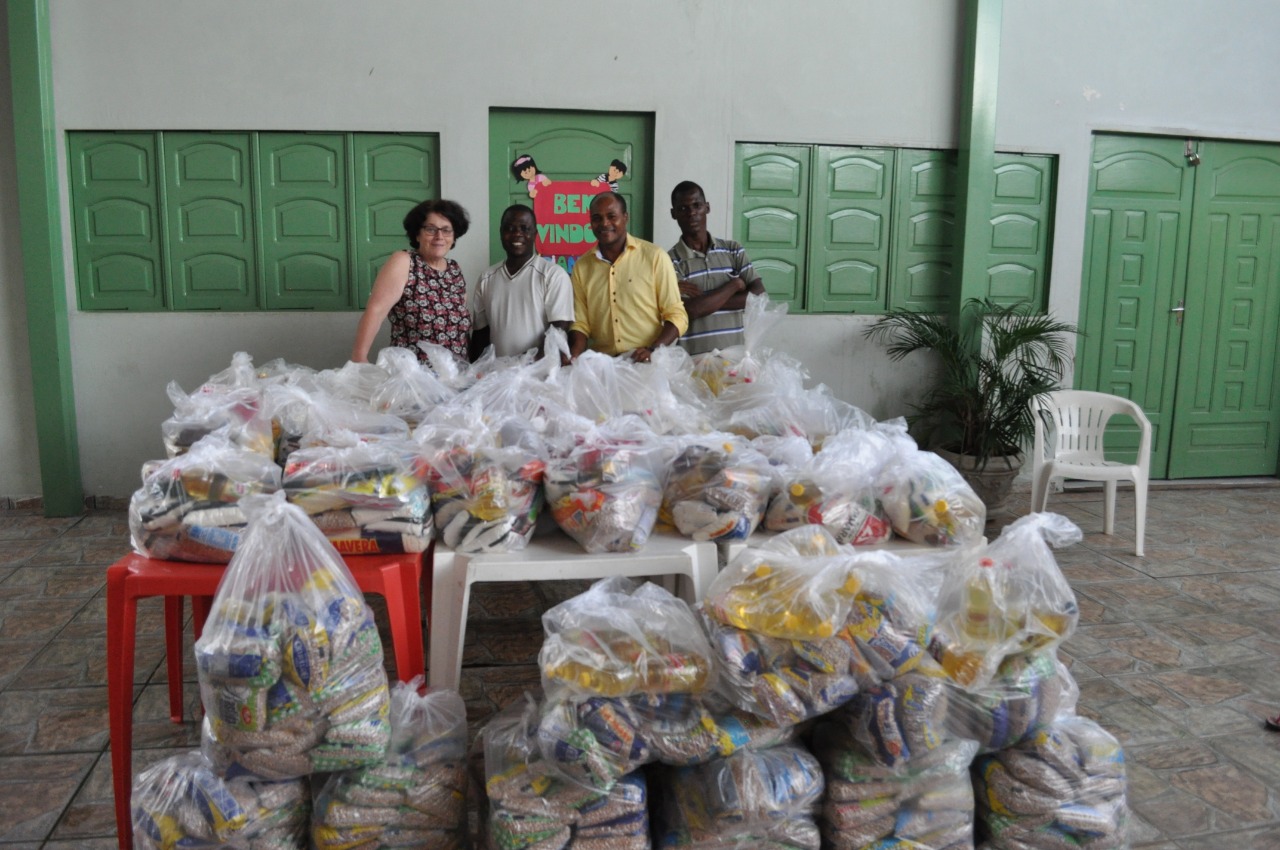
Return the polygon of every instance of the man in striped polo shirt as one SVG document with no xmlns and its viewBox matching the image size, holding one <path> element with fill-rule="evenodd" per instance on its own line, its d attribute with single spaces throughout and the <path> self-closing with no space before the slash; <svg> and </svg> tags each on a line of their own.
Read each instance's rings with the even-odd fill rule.
<svg viewBox="0 0 1280 850">
<path fill-rule="evenodd" d="M 706 222 L 709 206 L 701 186 L 690 181 L 683 181 L 674 188 L 671 195 L 671 214 L 681 230 L 681 239 L 668 253 L 675 267 L 682 299 L 690 321 L 688 330 L 678 341 L 692 355 L 743 343 L 743 311 L 748 293 L 764 294 L 764 286 L 741 245 L 734 241 L 713 237 L 708 233 Z"/>
</svg>

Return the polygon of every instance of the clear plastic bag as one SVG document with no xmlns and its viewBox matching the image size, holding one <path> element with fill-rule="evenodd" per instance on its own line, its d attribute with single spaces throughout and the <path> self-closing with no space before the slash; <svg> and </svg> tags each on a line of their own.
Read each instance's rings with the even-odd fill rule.
<svg viewBox="0 0 1280 850">
<path fill-rule="evenodd" d="M 824 782 L 821 768 L 814 756 L 801 746 L 792 744 L 756 751 L 746 751 L 697 766 L 661 769 L 660 791 L 653 814 L 655 832 L 663 848 L 707 848 L 743 850 L 762 848 L 819 850 L 819 830 L 813 818 L 823 796 Z"/>
<path fill-rule="evenodd" d="M 249 522 L 243 540 L 225 572 L 195 652 L 203 705 L 206 711 L 202 748 L 217 770 L 225 772 L 236 766 L 266 779 L 286 779 L 318 772 L 351 769 L 382 761 L 389 740 L 388 691 L 382 648 L 372 613 L 338 553 L 304 513 L 278 494 L 250 497 L 241 502 Z"/>
<path fill-rule="evenodd" d="M 331 432 L 323 438 L 329 445 L 294 450 L 284 470 L 283 487 L 290 502 L 303 509 L 341 554 L 418 553 L 426 550 L 434 533 L 425 473 L 416 445 L 407 441 L 362 441 L 353 432 Z"/>
<path fill-rule="evenodd" d="M 897 534 L 915 543 L 937 546 L 970 545 L 979 543 L 983 538 L 986 521 L 986 507 L 956 469 L 938 455 L 904 446 L 895 460 L 886 465 L 880 480 L 880 500 Z"/>
<path fill-rule="evenodd" d="M 331 775 L 316 796 L 312 822 L 312 839 L 315 850 L 347 850 L 351 848 L 421 848 L 431 850 L 466 847 L 467 839 L 466 709 L 458 692 L 445 690 L 423 693 L 423 681 L 420 676 L 410 683 L 397 683 L 392 687 L 390 716 L 391 736 L 385 759 L 377 765 Z"/>
<path fill-rule="evenodd" d="M 176 847 L 188 850 L 255 850 L 259 848 L 307 848 L 310 795 L 307 779 L 272 782 L 245 776 L 224 779 L 197 750 L 164 759 L 143 771 L 134 782 L 131 799 L 133 845 L 136 850 L 169 850 Z"/>
<path fill-rule="evenodd" d="M 587 432 L 575 435 L 572 443 L 555 449 L 547 465 L 544 485 L 548 507 L 558 526 L 592 553 L 634 551 L 643 547 L 657 518 L 668 456 L 665 445 L 639 417 L 628 416 L 610 420 Z"/>
<path fill-rule="evenodd" d="M 387 373 L 387 379 L 370 394 L 370 403 L 373 410 L 394 415 L 402 419 L 411 427 L 415 426 L 436 406 L 454 397 L 456 391 L 447 386 L 429 370 L 421 366 L 415 353 L 407 349 L 390 347 L 380 350 L 376 365 Z"/>
<path fill-rule="evenodd" d="M 450 411 L 448 419 L 426 421 L 414 433 L 428 467 L 428 482 L 437 535 L 445 545 L 462 553 L 521 551 L 532 536 L 545 497 L 541 484 L 545 473 L 547 450 L 542 436 L 528 421 L 512 417 L 490 420 L 473 404 Z"/>
<path fill-rule="evenodd" d="M 212 563 L 228 563 L 241 540 L 246 518 L 237 503 L 245 496 L 276 492 L 281 486 L 280 470 L 269 456 L 239 447 L 223 429 L 199 440 L 183 455 L 144 466 L 142 487 L 130 499 L 128 518 L 133 549 L 144 557 Z"/>
<path fill-rule="evenodd" d="M 724 542 L 747 539 L 760 523 L 774 485 L 773 470 L 767 459 L 742 438 L 730 434 L 714 433 L 678 439 L 675 458 L 667 475 L 659 518 L 663 524 L 694 540 Z"/>
<path fill-rule="evenodd" d="M 248 354 L 238 353 L 231 369 L 214 377 L 191 394 L 185 393 L 177 382 L 170 382 L 165 390 L 174 408 L 174 413 L 160 424 L 167 457 L 171 458 L 183 454 L 200 439 L 224 427 L 232 441 L 244 448 L 273 458 L 275 453 L 274 437 L 270 418 L 262 413 L 261 389 L 257 384 Z"/>
<path fill-rule="evenodd" d="M 386 370 L 373 363 L 349 361 L 337 370 L 325 370 L 317 374 L 316 381 L 325 394 L 354 404 L 365 409 L 372 409 L 371 400 L 374 392 L 385 383 L 389 376 Z"/>
<path fill-rule="evenodd" d="M 833 850 L 866 850 L 870 848 L 911 848 L 915 850 L 947 850 L 973 847 L 974 830 L 974 789 L 968 770 L 977 750 L 976 743 L 955 738 L 898 766 L 888 766 L 867 752 L 842 723 L 822 722 L 812 732 L 811 745 L 825 772 L 826 790 L 820 818 L 824 847 Z"/>
<path fill-rule="evenodd" d="M 1068 714 L 1061 716 L 1021 744 L 990 755 L 979 757 L 973 769 L 979 831 L 985 839 L 978 845 L 985 850 L 1029 850 L 1033 848 L 1079 848 L 1083 850 L 1108 850 L 1127 847 L 1126 771 L 1124 753 L 1116 739 L 1092 720 Z"/>
<path fill-rule="evenodd" d="M 952 737 L 949 731 L 949 713 L 952 692 L 957 688 L 939 665 L 925 655 L 912 669 L 862 691 L 831 716 L 847 726 L 863 753 L 876 764 L 891 768 L 902 768 L 936 749 Z"/>
<path fill-rule="evenodd" d="M 493 718 L 481 732 L 484 754 L 488 816 L 482 819 L 483 847 L 507 850 L 616 847 L 622 850 L 649 850 L 648 787 L 642 772 L 632 772 L 619 778 L 606 793 L 568 780 L 552 762 L 544 761 L 537 739 L 540 710 L 532 695 L 526 694 L 524 700 L 517 701 Z"/>
<path fill-rule="evenodd" d="M 700 693 L 712 685 L 711 647 L 689 605 L 657 585 L 648 582 L 639 585 L 623 576 L 598 580 L 587 591 L 551 608 L 542 616 L 546 637 L 539 655 L 544 690 L 550 702 L 563 697 L 621 697 L 639 694 Z"/>
<path fill-rule="evenodd" d="M 977 741 L 982 752 L 991 752 L 1018 745 L 1062 714 L 1074 712 L 1079 696 L 1079 687 L 1065 666 L 1049 650 L 1006 656 L 995 672 L 995 676 L 981 688 L 957 689 L 952 693 L 947 724 L 954 735 Z"/>
<path fill-rule="evenodd" d="M 727 387 L 757 381 L 761 369 L 761 362 L 769 357 L 770 353 L 762 343 L 787 315 L 788 305 L 784 302 L 772 302 L 765 294 L 748 294 L 743 313 L 743 344 L 698 355 L 693 358 L 693 375 L 706 384 L 716 397 Z"/>
<path fill-rule="evenodd" d="M 1039 513 L 1025 516 L 1006 527 L 998 539 L 984 548 L 965 552 L 945 575 L 938 598 L 938 637 L 934 649 L 949 674 L 964 686 L 980 689 L 990 681 L 1006 656 L 1042 649 L 1053 650 L 1073 633 L 1080 616 L 1075 596 L 1057 564 L 1050 547 L 1059 548 L 1079 542 L 1083 537 L 1077 525 L 1057 514 Z"/>
</svg>

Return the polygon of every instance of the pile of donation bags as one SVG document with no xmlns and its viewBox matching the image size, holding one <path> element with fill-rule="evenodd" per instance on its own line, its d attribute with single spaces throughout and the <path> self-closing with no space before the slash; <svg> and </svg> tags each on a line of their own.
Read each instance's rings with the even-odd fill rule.
<svg viewBox="0 0 1280 850">
<path fill-rule="evenodd" d="M 590 553 L 641 549 L 655 528 L 699 540 L 744 541 L 760 527 L 773 532 L 815 522 L 827 527 L 839 542 L 870 546 L 896 536 L 927 545 L 960 545 L 982 539 L 986 508 L 956 472 L 938 456 L 918 450 L 901 419 L 880 423 L 819 387 L 805 388 L 805 371 L 794 359 L 759 347 L 737 347 L 692 358 L 677 347 L 662 348 L 644 365 L 587 351 L 569 368 L 559 365 L 564 335 L 552 327 L 544 359 L 483 357 L 472 365 L 430 345 L 428 366 L 406 349 L 384 348 L 376 362 L 318 371 L 276 360 L 256 369 L 245 352 L 188 395 L 174 382 L 167 389 L 175 411 L 160 427 L 168 458 L 146 463 L 128 512 L 133 546 L 142 555 L 164 559 L 227 563 L 244 537 L 243 497 L 282 490 L 344 554 L 421 553 L 437 535 L 445 546 L 466 552 L 509 552 L 526 546 L 543 512 Z M 758 325 L 778 311 L 761 298 L 747 312 Z"/>
</svg>

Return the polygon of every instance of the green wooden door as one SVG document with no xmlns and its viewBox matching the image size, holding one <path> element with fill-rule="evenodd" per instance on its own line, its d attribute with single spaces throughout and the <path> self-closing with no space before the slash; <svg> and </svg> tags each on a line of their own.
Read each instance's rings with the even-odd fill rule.
<svg viewBox="0 0 1280 850">
<path fill-rule="evenodd" d="M 1002 303 L 1025 301 L 1044 310 L 1047 303 L 1047 285 L 1053 226 L 1053 187 L 1056 182 L 1056 157 L 1042 155 L 996 153 L 994 190 L 988 259 L 988 293 L 992 299 Z"/>
<path fill-rule="evenodd" d="M 1205 142 L 1200 145 L 1201 164 L 1196 170 L 1195 210 L 1191 230 L 1185 320 L 1169 470 L 1170 478 L 1220 476 L 1275 475 L 1280 447 L 1280 405 L 1276 385 L 1280 330 L 1280 146 L 1225 142 Z"/>
<path fill-rule="evenodd" d="M 958 157 L 955 151 L 937 150 L 901 150 L 899 154 L 898 183 L 901 202 L 895 214 L 894 268 L 902 273 L 900 285 L 895 287 L 892 308 L 924 312 L 944 312 L 952 295 L 952 257 L 956 232 L 955 209 L 955 193 Z"/>
<path fill-rule="evenodd" d="M 169 274 L 176 309 L 220 309 L 248 311 L 256 308 L 257 261 L 251 178 L 253 161 L 248 133 L 167 133 L 163 135 L 165 196 Z"/>
<path fill-rule="evenodd" d="M 1081 342 L 1077 386 L 1122 395 L 1141 404 L 1154 425 L 1152 477 L 1175 478 L 1276 474 L 1280 446 L 1280 404 L 1275 397 L 1280 331 L 1280 146 L 1228 142 L 1201 142 L 1199 167 L 1188 165 L 1183 140 L 1102 135 L 1095 139 L 1086 244 L 1081 323 L 1086 335 Z M 1137 429 L 1129 428 L 1116 443 L 1118 459 L 1133 456 Z"/>
<path fill-rule="evenodd" d="M 392 252 L 410 248 L 403 226 L 404 216 L 415 206 L 426 199 L 439 197 L 437 152 L 434 137 L 404 135 L 358 134 L 353 137 L 354 217 L 356 222 L 354 245 L 358 307 L 365 306 L 378 271 Z"/>
<path fill-rule="evenodd" d="M 798 311 L 805 307 L 807 256 L 807 221 L 810 191 L 811 149 L 806 146 L 740 144 L 736 153 L 737 185 L 739 189 L 735 203 L 733 238 L 743 244 L 771 299 Z"/>
<path fill-rule="evenodd" d="M 808 265 L 813 300 L 808 306 L 811 311 L 850 312 L 879 312 L 885 309 L 889 274 L 891 218 L 894 180 L 895 150 L 820 146 L 815 149 L 810 207 L 813 226 L 811 230 Z"/>
<path fill-rule="evenodd" d="M 653 179 L 653 114 L 643 113 L 492 109 L 489 122 L 489 167 L 490 259 L 495 263 L 506 257 L 500 242 L 498 219 L 505 207 L 518 203 L 533 206 L 524 181 L 515 179 L 510 168 L 517 156 L 530 155 L 543 175 L 554 181 L 590 181 L 605 173 L 613 159 L 620 160 L 628 167 L 617 188 L 628 204 L 629 234 L 651 240 L 655 205 Z M 671 186 L 657 192 L 661 198 L 668 197 Z M 657 205 L 664 211 L 670 205 L 664 201 Z"/>
<path fill-rule="evenodd" d="M 346 137 L 336 134 L 261 133 L 259 137 L 260 188 L 264 226 L 262 271 L 267 308 L 339 309 L 351 305 L 350 282 L 352 275 L 348 253 L 347 180 Z"/>
</svg>

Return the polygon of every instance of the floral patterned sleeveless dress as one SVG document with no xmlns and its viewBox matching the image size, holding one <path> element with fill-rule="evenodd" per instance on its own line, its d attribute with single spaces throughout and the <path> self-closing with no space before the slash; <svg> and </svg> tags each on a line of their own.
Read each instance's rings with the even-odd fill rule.
<svg viewBox="0 0 1280 850">
<path fill-rule="evenodd" d="M 470 317 L 467 305 L 466 283 L 459 266 L 453 259 L 446 259 L 446 269 L 438 271 L 430 267 L 416 251 L 409 251 L 411 262 L 407 283 L 400 299 L 391 309 L 391 345 L 416 351 L 420 362 L 426 362 L 426 355 L 416 344 L 421 341 L 443 346 L 466 360 L 470 329 Z"/>
</svg>

